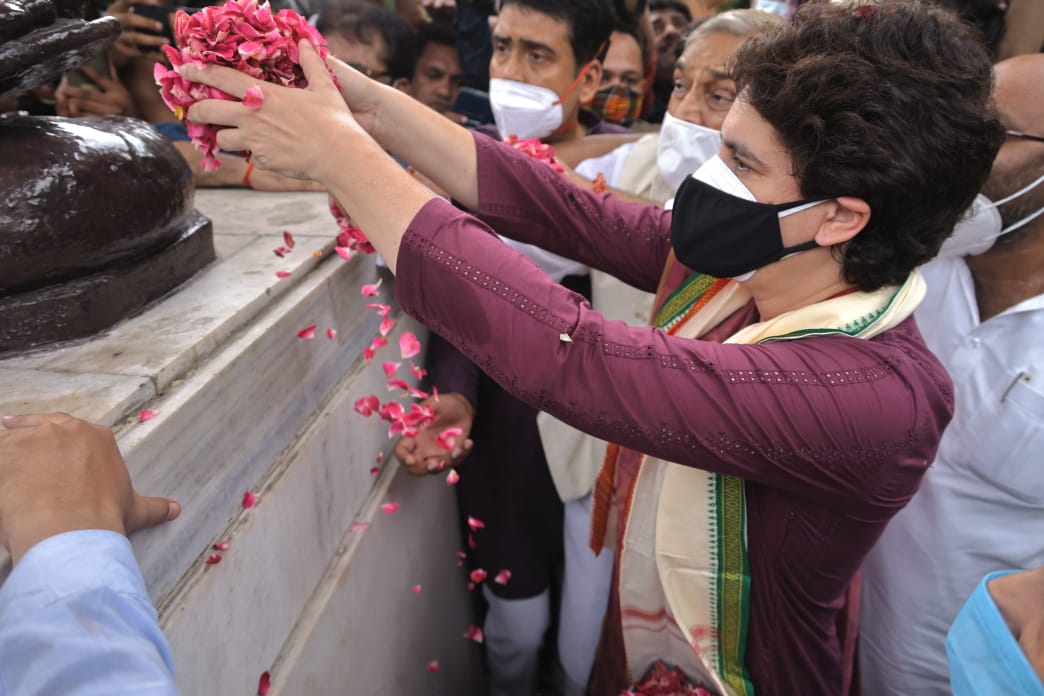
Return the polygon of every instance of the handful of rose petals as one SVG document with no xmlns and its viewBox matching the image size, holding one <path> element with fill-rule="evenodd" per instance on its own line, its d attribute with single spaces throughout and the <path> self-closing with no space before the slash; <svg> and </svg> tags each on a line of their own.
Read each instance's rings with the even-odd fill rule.
<svg viewBox="0 0 1044 696">
<path fill-rule="evenodd" d="M 307 87 L 307 81 L 299 64 L 298 42 L 308 39 L 325 62 L 328 55 L 325 39 L 301 16 L 288 8 L 273 14 L 268 2 L 259 5 L 257 0 L 229 0 L 225 5 L 208 7 L 191 15 L 179 10 L 175 15 L 173 32 L 178 47 L 162 46 L 163 50 L 172 67 L 157 62 L 154 75 L 164 101 L 180 121 L 188 108 L 199 101 L 207 99 L 234 100 L 231 96 L 215 88 L 187 81 L 176 71 L 184 64 L 228 66 L 257 79 L 284 86 Z M 221 163 L 213 154 L 217 149 L 216 135 L 218 127 L 186 121 L 187 131 L 194 144 L 204 155 L 201 165 L 207 171 L 217 170 Z M 243 102 L 252 108 L 259 108 L 264 95 L 259 88 L 253 87 Z"/>
</svg>

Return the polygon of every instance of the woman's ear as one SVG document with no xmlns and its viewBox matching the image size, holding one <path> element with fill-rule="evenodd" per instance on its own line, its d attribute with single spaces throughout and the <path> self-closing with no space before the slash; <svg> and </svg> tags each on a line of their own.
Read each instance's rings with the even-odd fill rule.
<svg viewBox="0 0 1044 696">
<path fill-rule="evenodd" d="M 815 237 L 816 243 L 823 247 L 827 247 L 845 243 L 854 237 L 863 230 L 870 220 L 871 210 L 869 204 L 861 198 L 847 196 L 838 197 L 827 203 L 831 208 Z"/>
</svg>

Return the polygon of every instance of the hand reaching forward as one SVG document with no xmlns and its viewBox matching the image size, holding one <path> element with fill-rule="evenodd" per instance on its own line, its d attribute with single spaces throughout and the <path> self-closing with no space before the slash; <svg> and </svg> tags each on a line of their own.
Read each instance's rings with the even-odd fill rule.
<svg viewBox="0 0 1044 696">
<path fill-rule="evenodd" d="M 474 409 L 468 400 L 460 393 L 448 393 L 439 395 L 438 400 L 430 399 L 424 403 L 434 410 L 435 417 L 432 423 L 420 431 L 416 437 L 404 437 L 400 439 L 393 452 L 410 474 L 417 476 L 437 473 L 460 463 L 471 450 L 473 443 L 469 436 L 474 416 Z M 452 450 L 448 451 L 437 441 L 439 434 L 449 428 L 461 428 L 461 433 L 455 439 Z"/>
<path fill-rule="evenodd" d="M 231 68 L 190 64 L 183 65 L 179 71 L 185 79 L 215 87 L 240 100 L 253 88 L 259 89 L 264 98 L 258 108 L 251 108 L 238 101 L 210 99 L 198 102 L 189 109 L 187 116 L 193 122 L 227 126 L 217 133 L 217 143 L 224 151 L 248 151 L 258 167 L 282 175 L 324 183 L 324 175 L 337 173 L 354 164 L 342 161 L 331 153 L 331 148 L 340 142 L 363 133 L 333 81 L 322 60 L 307 40 L 300 43 L 300 64 L 308 81 L 307 88 L 284 87 L 252 78 Z"/>
<path fill-rule="evenodd" d="M 166 498 L 140 496 L 133 488 L 125 465 L 110 429 L 60 413 L 2 417 L 0 435 L 0 543 L 10 552 L 15 563 L 37 542 L 63 532 L 84 529 L 105 529 L 125 534 L 177 518 L 181 509 L 179 503 Z"/>
</svg>

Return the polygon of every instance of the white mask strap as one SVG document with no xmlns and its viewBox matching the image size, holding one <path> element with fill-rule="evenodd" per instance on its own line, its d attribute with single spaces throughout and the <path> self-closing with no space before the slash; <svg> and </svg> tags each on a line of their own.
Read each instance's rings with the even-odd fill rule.
<svg viewBox="0 0 1044 696">
<path fill-rule="evenodd" d="M 1004 229 L 1001 231 L 1001 235 L 1006 234 L 1022 227 L 1038 217 L 1044 212 L 1044 208 L 1041 209 Z"/>
<path fill-rule="evenodd" d="M 993 202 L 994 206 L 1000 206 L 1020 196 L 1038 185 L 1042 182 L 1044 182 L 1044 175 L 1042 175 L 1033 182 L 1012 194 L 998 201 Z"/>
<path fill-rule="evenodd" d="M 779 212 L 778 216 L 780 219 L 803 211 L 818 205 L 830 199 L 822 199 L 824 200 L 813 201 Z"/>
</svg>

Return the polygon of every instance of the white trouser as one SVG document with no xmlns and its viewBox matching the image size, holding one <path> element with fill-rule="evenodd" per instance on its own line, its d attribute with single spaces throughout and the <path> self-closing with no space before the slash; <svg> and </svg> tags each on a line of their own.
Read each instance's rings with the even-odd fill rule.
<svg viewBox="0 0 1044 696">
<path fill-rule="evenodd" d="M 559 688 L 562 696 L 581 696 L 585 693 L 608 601 L 613 565 L 613 552 L 605 548 L 597 558 L 589 547 L 591 495 L 565 503 L 563 532 L 565 565 L 562 586 L 558 634 Z M 484 584 L 483 592 L 489 606 L 484 626 L 484 639 L 490 674 L 490 696 L 531 696 L 536 684 L 540 650 L 544 635 L 550 623 L 550 593 L 546 591 L 536 596 L 522 599 L 506 599 L 495 596 Z"/>
<path fill-rule="evenodd" d="M 558 656 L 564 679 L 559 686 L 562 696 L 581 696 L 585 693 L 608 602 L 612 578 L 613 554 L 612 549 L 603 549 L 597 557 L 590 548 L 591 506 L 592 497 L 589 493 L 586 497 L 564 503 L 564 565 L 558 635 Z"/>
</svg>

